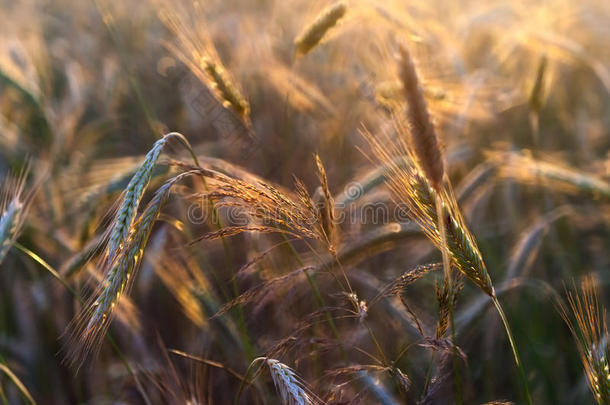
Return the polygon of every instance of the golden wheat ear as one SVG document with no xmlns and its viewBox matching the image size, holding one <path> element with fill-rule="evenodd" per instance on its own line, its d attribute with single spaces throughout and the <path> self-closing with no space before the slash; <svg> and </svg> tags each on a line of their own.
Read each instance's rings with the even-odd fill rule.
<svg viewBox="0 0 610 405">
<path fill-rule="evenodd" d="M 171 53 L 184 63 L 197 79 L 207 87 L 216 101 L 243 124 L 249 136 L 254 136 L 250 115 L 250 105 L 247 99 L 243 94 L 237 81 L 232 77 L 231 73 L 223 64 L 218 54 L 211 38 L 205 27 L 205 18 L 197 7 L 190 10 L 183 9 L 179 11 L 166 7 L 160 7 L 159 12 L 159 17 L 166 27 L 175 34 L 178 44 L 164 43 Z M 193 13 L 198 23 L 194 24 L 192 18 L 187 13 Z"/>
<path fill-rule="evenodd" d="M 572 291 L 568 291 L 568 299 L 569 309 L 564 305 L 559 305 L 559 311 L 562 317 L 572 332 L 585 372 L 589 386 L 598 404 L 610 404 L 610 348 L 608 342 L 608 334 L 606 314 L 605 308 L 599 304 L 598 280 L 592 275 L 584 277 L 578 289 L 575 285 Z"/>
<path fill-rule="evenodd" d="M 321 230 L 325 237 L 330 249 L 334 251 L 337 240 L 336 235 L 337 231 L 335 221 L 334 200 L 330 191 L 326 171 L 320 157 L 316 153 L 315 159 L 317 170 L 318 179 L 320 183 L 320 188 L 315 192 L 314 200 L 318 214 L 321 226 Z"/>
<path fill-rule="evenodd" d="M 443 158 L 436 130 L 426 102 L 421 84 L 416 71 L 415 64 L 406 46 L 399 45 L 399 75 L 402 83 L 404 96 L 407 102 L 407 121 L 409 125 L 410 145 L 417 162 L 433 188 L 437 191 L 441 190 L 444 173 L 444 167 Z"/>
<path fill-rule="evenodd" d="M 298 55 L 304 55 L 308 53 L 320 43 L 328 31 L 337 24 L 340 19 L 343 18 L 347 11 L 347 7 L 345 3 L 341 1 L 331 5 L 325 9 L 315 18 L 313 22 L 304 28 L 294 41 L 295 48 Z"/>
</svg>

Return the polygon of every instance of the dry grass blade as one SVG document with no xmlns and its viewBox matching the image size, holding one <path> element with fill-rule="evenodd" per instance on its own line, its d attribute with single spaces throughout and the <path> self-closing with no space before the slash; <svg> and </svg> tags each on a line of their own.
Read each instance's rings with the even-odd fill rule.
<svg viewBox="0 0 610 405">
<path fill-rule="evenodd" d="M 598 281 L 592 276 L 588 276 L 581 282 L 580 291 L 568 292 L 569 311 L 564 305 L 559 306 L 560 313 L 569 327 L 576 341 L 578 350 L 582 361 L 590 388 L 598 404 L 610 404 L 610 349 L 608 345 L 608 333 L 605 307 L 600 306 L 598 296 Z"/>
<path fill-rule="evenodd" d="M 533 158 L 526 152 L 488 152 L 489 160 L 498 165 L 498 175 L 503 178 L 513 179 L 524 183 L 547 187 L 553 190 L 587 195 L 597 199 L 602 199 L 610 202 L 610 184 L 590 173 L 583 173 L 559 163 L 555 163 L 547 160 L 538 160 Z"/>
<path fill-rule="evenodd" d="M 569 206 L 562 206 L 550 212 L 537 221 L 531 226 L 525 230 L 514 248 L 510 258 L 506 275 L 506 279 L 509 279 L 526 275 L 536 257 L 537 252 L 541 244 L 544 237 L 552 223 L 572 212 Z"/>
<path fill-rule="evenodd" d="M 200 303 L 194 293 L 196 284 L 189 272 L 189 267 L 185 266 L 179 258 L 175 255 L 165 254 L 161 254 L 154 264 L 156 274 L 167 288 L 172 294 L 180 305 L 184 314 L 192 323 L 198 327 L 203 328 L 207 326 L 207 319 Z M 199 289 L 205 288 L 205 286 L 198 285 Z"/>
<path fill-rule="evenodd" d="M 299 55 L 305 55 L 318 45 L 328 31 L 337 24 L 337 23 L 345 14 L 347 10 L 347 6 L 344 2 L 340 1 L 323 10 L 315 19 L 311 24 L 304 28 L 302 32 L 297 37 L 294 42 L 296 50 Z"/>
<path fill-rule="evenodd" d="M 28 402 L 32 405 L 36 405 L 36 402 L 26 387 L 16 375 L 4 364 L 0 363 L 0 371 L 7 375 L 8 377 L 18 389 Z"/>
<path fill-rule="evenodd" d="M 544 54 L 540 60 L 536 75 L 536 78 L 530 94 L 529 101 L 530 106 L 536 113 L 540 113 L 541 110 L 544 104 L 545 76 L 547 69 L 548 59 Z"/>
</svg>

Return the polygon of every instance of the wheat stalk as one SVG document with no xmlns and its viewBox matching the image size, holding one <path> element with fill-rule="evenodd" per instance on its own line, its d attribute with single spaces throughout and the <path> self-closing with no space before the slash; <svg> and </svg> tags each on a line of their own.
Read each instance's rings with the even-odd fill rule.
<svg viewBox="0 0 610 405">
<path fill-rule="evenodd" d="M 444 166 L 442 153 L 437 135 L 413 61 L 405 45 L 399 45 L 399 74 L 403 87 L 404 96 L 407 102 L 407 110 L 406 119 L 410 141 L 408 145 L 416 163 L 427 182 L 436 194 L 432 196 L 433 205 L 436 211 L 436 220 L 438 240 L 437 245 L 442 254 L 444 274 L 444 281 L 442 289 L 437 287 L 437 298 L 439 302 L 439 321 L 437 329 L 437 337 L 443 336 L 450 324 L 454 353 L 454 372 L 457 404 L 461 404 L 461 388 L 457 357 L 456 338 L 453 317 L 453 311 L 460 287 L 454 289 L 450 262 L 452 257 L 454 262 L 463 263 L 462 272 L 470 274 L 470 278 L 476 282 L 489 294 L 493 294 L 488 277 L 483 283 L 478 271 L 471 272 L 472 267 L 465 264 L 470 257 L 457 256 L 461 252 L 460 246 L 471 240 L 466 233 L 456 233 L 462 228 L 454 220 L 459 214 L 459 210 L 455 209 L 453 213 L 449 213 L 447 207 L 454 201 L 443 189 Z"/>
<path fill-rule="evenodd" d="M 340 19 L 344 16 L 347 10 L 347 5 L 341 1 L 331 5 L 325 9 L 316 17 L 312 23 L 305 27 L 302 31 L 296 38 L 294 43 L 297 53 L 301 55 L 305 55 L 318 45 L 328 31 L 337 24 Z"/>
</svg>

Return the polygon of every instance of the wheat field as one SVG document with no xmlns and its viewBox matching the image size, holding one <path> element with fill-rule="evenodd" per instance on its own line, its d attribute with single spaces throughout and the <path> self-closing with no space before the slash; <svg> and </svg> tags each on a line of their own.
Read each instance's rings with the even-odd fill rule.
<svg viewBox="0 0 610 405">
<path fill-rule="evenodd" d="M 146 0 L 142 1 L 0 0 L 0 404 L 251 404 L 314 405 L 381 404 L 610 404 L 610 343 L 606 309 L 610 304 L 610 7 L 608 1 L 392 0 Z"/>
</svg>

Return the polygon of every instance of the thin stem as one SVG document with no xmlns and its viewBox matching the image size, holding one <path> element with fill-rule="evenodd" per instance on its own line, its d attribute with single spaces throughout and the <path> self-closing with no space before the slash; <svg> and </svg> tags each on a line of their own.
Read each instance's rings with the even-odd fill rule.
<svg viewBox="0 0 610 405">
<path fill-rule="evenodd" d="M 18 243 L 13 245 L 25 254 L 38 263 L 63 285 L 78 301 L 82 305 L 84 305 L 84 300 L 80 296 L 65 280 L 58 272 L 43 259 L 34 252 Z M 108 332 L 106 332 L 105 337 L 124 365 L 127 371 L 133 378 L 137 388 L 143 399 L 147 405 L 151 405 L 151 402 L 134 370 L 132 369 L 123 353 L 121 351 L 117 344 Z"/>
<path fill-rule="evenodd" d="M 453 305 L 451 302 L 449 306 L 450 327 L 452 343 L 453 359 L 454 379 L 456 395 L 456 401 L 458 405 L 461 405 L 463 402 L 462 397 L 461 380 L 461 376 L 459 367 L 458 354 L 456 342 L 456 335 L 454 319 L 454 310 Z M 453 299 L 450 300 L 453 301 Z"/>
<path fill-rule="evenodd" d="M 495 295 L 491 297 L 491 298 L 500 316 L 507 334 L 512 350 L 516 365 L 519 371 L 526 397 L 527 403 L 530 405 L 532 405 L 532 401 L 524 369 L 519 355 L 516 346 L 515 341 L 505 314 L 499 301 Z"/>
<path fill-rule="evenodd" d="M 267 359 L 264 357 L 260 357 L 255 359 L 250 363 L 250 364 L 244 375 L 243 379 L 242 379 L 236 396 L 234 401 L 234 405 L 238 405 L 243 391 L 245 386 L 251 384 L 251 382 L 248 382 L 248 378 L 251 371 L 253 367 L 257 362 L 262 361 Z"/>
<path fill-rule="evenodd" d="M 422 392 L 422 398 L 424 398 L 427 394 L 430 384 L 432 376 L 433 368 L 434 364 L 436 361 L 436 352 L 432 352 L 429 364 L 426 373 L 426 375 Z"/>
<path fill-rule="evenodd" d="M 254 348 L 248 332 L 242 304 L 238 304 L 236 311 L 238 327 L 243 341 L 248 360 L 254 359 Z M 224 236 L 221 241 L 225 258 L 225 263 L 230 273 L 232 287 L 234 298 L 240 295 L 239 287 L 234 276 L 234 266 L 229 246 Z M 194 163 L 197 167 L 201 168 L 199 161 L 189 141 L 180 132 L 171 132 L 165 136 L 173 136 L 179 139 L 189 152 L 192 158 Z M 212 212 L 212 223 L 219 231 L 223 226 L 218 211 L 213 201 L 208 201 Z M 209 191 L 208 185 L 204 175 L 200 176 L 205 192 Z"/>
<path fill-rule="evenodd" d="M 308 282 L 314 294 L 315 299 L 317 305 L 319 309 L 324 310 L 325 315 L 333 333 L 338 342 L 341 342 L 339 333 L 337 329 L 333 319 L 331 315 L 327 309 L 325 303 L 317 285 L 317 284 L 311 275 L 310 275 L 308 270 L 304 271 Z M 285 234 L 281 233 L 282 237 L 287 244 L 288 248 L 295 258 L 300 266 L 304 268 L 304 263 L 301 259 L 298 253 L 292 244 L 290 243 Z M 341 350 L 343 353 L 342 344 L 341 346 Z"/>
<path fill-rule="evenodd" d="M 452 345 L 453 359 L 454 382 L 456 394 L 456 401 L 458 405 L 462 404 L 461 380 L 456 343 L 456 337 L 454 321 L 454 295 L 453 281 L 451 275 L 451 268 L 449 251 L 447 247 L 447 239 L 443 211 L 443 203 L 440 193 L 436 193 L 436 211 L 438 223 L 438 230 L 441 240 L 441 250 L 443 265 L 444 276 L 448 291 L 448 305 L 450 321 L 450 329 Z"/>
<path fill-rule="evenodd" d="M 368 324 L 364 323 L 367 330 L 372 340 L 375 345 L 378 352 L 382 358 L 381 362 L 384 366 L 389 364 L 387 359 L 378 341 L 373 332 Z"/>
<path fill-rule="evenodd" d="M 6 396 L 4 393 L 4 391 L 1 384 L 0 385 L 0 399 L 2 399 L 4 405 L 10 405 Z"/>
</svg>

